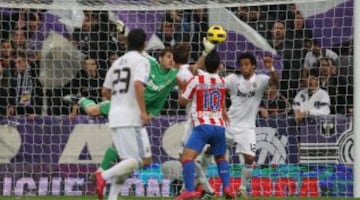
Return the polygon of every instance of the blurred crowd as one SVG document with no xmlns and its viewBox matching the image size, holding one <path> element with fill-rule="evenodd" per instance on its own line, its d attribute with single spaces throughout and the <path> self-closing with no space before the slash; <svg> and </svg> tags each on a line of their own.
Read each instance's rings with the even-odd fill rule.
<svg viewBox="0 0 360 200">
<path fill-rule="evenodd" d="M 101 11 L 83 11 L 83 16 L 82 26 L 64 31 L 68 28 L 57 23 L 47 24 L 46 17 L 50 17 L 45 10 L 11 9 L 11 12 L 2 12 L 0 18 L 0 62 L 0 115 L 4 116 L 15 115 L 76 115 L 82 112 L 62 103 L 62 97 L 69 94 L 81 95 L 92 99 L 99 103 L 102 99 L 101 90 L 106 72 L 114 61 L 126 51 L 125 25 L 110 19 L 109 12 Z M 331 114 L 352 114 L 353 94 L 352 67 L 352 42 L 345 43 L 331 49 L 324 49 L 317 38 L 313 38 L 311 30 L 306 27 L 305 19 L 293 3 L 288 5 L 260 6 L 229 8 L 239 19 L 245 22 L 264 37 L 282 59 L 283 67 L 280 73 L 282 78 L 280 84 L 271 83 L 260 106 L 259 116 L 264 118 L 275 117 L 281 113 L 294 114 L 301 119 L 302 114 L 296 111 L 297 97 L 303 90 L 312 89 L 323 89 L 328 95 L 330 100 L 329 107 Z M 206 36 L 206 32 L 209 27 L 208 14 L 206 8 L 196 10 L 177 10 L 164 12 L 161 23 L 157 25 L 156 31 L 149 34 L 149 41 L 146 49 L 151 55 L 155 55 L 161 49 L 181 43 L 189 43 L 192 49 L 190 58 L 190 62 L 196 61 L 202 50 L 202 38 Z M 62 47 L 54 48 L 47 54 L 43 52 L 44 42 L 54 30 L 64 29 L 61 38 L 68 42 L 73 49 L 70 54 L 64 54 Z M 177 104 L 177 93 L 175 90 L 170 96 L 162 114 L 184 114 L 184 109 Z M 226 66 L 228 74 L 239 66 Z M 312 113 L 311 108 L 301 108 L 301 112 Z M 310 76 L 318 81 L 313 82 L 309 81 Z M 57 43 L 64 43 L 62 39 Z M 73 69 L 67 71 L 68 66 Z M 76 61 L 78 66 L 73 66 Z M 76 56 L 75 51 L 80 53 Z"/>
</svg>

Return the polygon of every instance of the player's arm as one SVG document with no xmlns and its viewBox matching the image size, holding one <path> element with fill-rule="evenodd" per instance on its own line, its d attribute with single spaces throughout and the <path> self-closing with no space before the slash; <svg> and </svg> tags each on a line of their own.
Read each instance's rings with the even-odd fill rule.
<svg viewBox="0 0 360 200">
<path fill-rule="evenodd" d="M 110 101 L 107 100 L 97 104 L 96 103 L 94 100 L 84 97 L 83 97 L 78 101 L 78 105 L 84 110 L 86 114 L 93 117 L 102 116 L 108 116 L 110 108 Z"/>
<path fill-rule="evenodd" d="M 179 91 L 178 95 L 181 96 L 182 92 L 184 91 L 187 84 L 187 81 L 191 79 L 193 76 L 193 74 L 189 71 L 190 70 L 186 68 L 183 68 L 179 69 L 179 71 L 176 76 L 176 81 L 179 88 L 178 93 Z"/>
<path fill-rule="evenodd" d="M 196 77 L 192 77 L 194 78 L 191 78 L 185 88 L 184 92 L 179 96 L 178 103 L 183 106 L 185 106 L 189 103 L 193 96 L 195 92 L 196 88 Z"/>
<path fill-rule="evenodd" d="M 269 82 L 271 81 L 275 83 L 276 83 L 277 87 L 279 87 L 279 80 L 278 75 L 273 65 L 273 58 L 268 56 L 267 56 L 263 58 L 264 65 L 270 72 L 270 77 Z"/>
<path fill-rule="evenodd" d="M 230 121 L 230 117 L 229 117 L 227 112 L 226 103 L 225 99 L 224 99 L 222 107 L 222 116 L 226 126 L 230 125 L 231 119 Z M 226 97 L 226 94 L 225 95 Z"/>
<path fill-rule="evenodd" d="M 137 102 L 138 102 L 141 113 L 146 113 L 146 109 L 144 97 L 144 89 L 145 91 L 144 83 L 140 81 L 136 80 L 138 81 L 135 81 L 135 89 Z"/>
<path fill-rule="evenodd" d="M 191 65 L 191 70 L 194 75 L 198 75 L 198 69 L 204 69 L 205 65 L 205 59 L 208 54 L 213 50 L 215 49 L 216 45 L 208 40 L 207 39 L 205 36 L 203 39 L 203 43 L 204 49 L 201 55 L 198 59 L 195 64 Z"/>
<path fill-rule="evenodd" d="M 230 92 L 232 91 L 230 91 L 233 87 L 232 81 L 235 77 L 235 74 L 230 74 L 228 75 L 224 78 L 225 82 L 226 94 L 229 95 L 230 95 Z"/>
<path fill-rule="evenodd" d="M 84 110 L 86 114 L 93 117 L 102 116 L 108 116 L 110 108 L 110 101 L 107 100 L 97 104 L 92 100 L 86 98 L 82 98 L 81 100 L 80 98 L 80 105 Z"/>
<path fill-rule="evenodd" d="M 259 113 L 260 117 L 265 118 L 265 119 L 269 118 L 269 113 L 268 109 L 264 104 L 263 100 L 262 100 L 259 107 Z"/>
<path fill-rule="evenodd" d="M 178 78 L 176 78 L 176 81 L 179 89 L 180 95 L 182 92 L 182 90 L 183 92 L 186 86 L 186 82 Z"/>
<path fill-rule="evenodd" d="M 145 86 L 148 80 L 148 77 L 150 72 L 150 68 L 148 60 L 145 61 L 147 62 L 139 62 L 134 68 L 135 71 L 134 76 L 134 85 L 136 100 L 139 106 L 139 107 L 141 114 L 141 118 L 143 122 L 143 126 L 149 123 L 151 118 L 148 114 L 146 110 L 145 98 L 144 97 Z"/>
</svg>

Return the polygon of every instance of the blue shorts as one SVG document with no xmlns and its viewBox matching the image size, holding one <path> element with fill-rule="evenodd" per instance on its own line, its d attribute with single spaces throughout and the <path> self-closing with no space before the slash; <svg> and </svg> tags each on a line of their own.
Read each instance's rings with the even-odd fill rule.
<svg viewBox="0 0 360 200">
<path fill-rule="evenodd" d="M 226 146 L 225 129 L 224 127 L 211 125 L 203 124 L 205 125 L 200 125 L 193 128 L 192 132 L 185 145 L 188 148 L 197 151 L 197 152 L 201 152 L 206 144 L 209 144 L 211 147 L 210 153 L 216 156 L 220 156 L 225 155 L 226 151 Z"/>
</svg>

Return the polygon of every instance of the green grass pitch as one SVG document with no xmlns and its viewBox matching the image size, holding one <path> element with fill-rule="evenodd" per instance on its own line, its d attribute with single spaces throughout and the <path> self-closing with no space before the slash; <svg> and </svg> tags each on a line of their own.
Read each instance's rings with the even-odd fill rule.
<svg viewBox="0 0 360 200">
<path fill-rule="evenodd" d="M 94 196 L 49 196 L 21 197 L 1 197 L 0 195 L 0 200 L 99 200 Z M 255 197 L 253 198 L 249 198 L 249 200 L 304 200 L 308 199 L 327 200 L 337 200 L 356 199 L 354 198 L 324 198 L 320 197 L 310 198 L 288 197 L 284 198 L 261 197 Z M 156 197 L 122 197 L 118 199 L 121 200 L 136 200 L 140 199 L 159 200 L 165 200 L 172 199 L 174 198 Z M 224 200 L 224 198 L 216 198 L 219 200 Z M 238 198 L 241 199 L 243 198 Z M 355 198 L 358 199 L 360 198 Z"/>
</svg>

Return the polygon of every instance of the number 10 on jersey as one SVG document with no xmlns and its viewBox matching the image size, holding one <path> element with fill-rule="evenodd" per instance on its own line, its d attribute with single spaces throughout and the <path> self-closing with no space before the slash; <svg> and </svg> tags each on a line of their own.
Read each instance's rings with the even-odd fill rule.
<svg viewBox="0 0 360 200">
<path fill-rule="evenodd" d="M 221 104 L 221 92 L 218 90 L 204 90 L 203 103 L 203 111 L 213 111 L 211 112 L 219 111 Z"/>
</svg>

